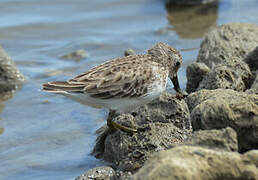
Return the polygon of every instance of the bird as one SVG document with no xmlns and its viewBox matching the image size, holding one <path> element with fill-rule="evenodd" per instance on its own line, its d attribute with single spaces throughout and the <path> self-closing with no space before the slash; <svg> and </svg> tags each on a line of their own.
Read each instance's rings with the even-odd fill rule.
<svg viewBox="0 0 258 180">
<path fill-rule="evenodd" d="M 109 112 L 107 122 L 108 127 L 114 130 L 120 130 L 129 133 L 133 133 L 137 132 L 137 129 L 124 126 L 112 121 L 113 118 L 116 113 L 126 113 L 142 105 L 146 104 L 159 97 L 162 92 L 166 90 L 168 78 L 170 78 L 179 99 L 184 98 L 186 95 L 181 89 L 179 85 L 177 73 L 182 63 L 182 57 L 178 50 L 166 43 L 160 42 L 151 47 L 145 54 L 134 54 L 109 60 L 92 68 L 86 72 L 80 74 L 71 79 L 64 81 L 59 81 L 49 82 L 42 84 L 42 90 L 51 93 L 61 94 L 74 100 L 86 105 L 100 107 L 109 109 Z"/>
</svg>

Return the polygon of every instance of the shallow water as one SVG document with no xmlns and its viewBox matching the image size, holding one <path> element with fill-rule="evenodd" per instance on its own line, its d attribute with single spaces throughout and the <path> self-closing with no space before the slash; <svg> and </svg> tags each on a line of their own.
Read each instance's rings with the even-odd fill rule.
<svg viewBox="0 0 258 180">
<path fill-rule="evenodd" d="M 180 84 L 184 89 L 186 84 L 185 67 L 197 57 L 199 45 L 205 32 L 210 28 L 219 24 L 234 22 L 245 22 L 258 24 L 258 0 L 223 0 L 215 6 L 203 8 L 178 10 L 174 7 L 166 7 L 163 0 L 132 0 L 128 1 L 118 0 L 105 1 L 101 0 L 94 1 L 76 0 L 46 0 L 42 1 L 28 0 L 0 0 L 0 43 L 7 52 L 11 56 L 27 79 L 27 83 L 8 100 L 0 102 L 0 179 L 6 179 L 10 180 L 25 179 L 50 180 L 55 179 L 72 179 L 89 169 L 107 163 L 96 159 L 90 155 L 96 136 L 93 132 L 105 123 L 106 111 L 87 107 L 60 96 L 40 92 L 41 83 L 52 80 L 63 80 L 85 71 L 97 64 L 114 57 L 122 56 L 125 49 L 129 47 L 135 49 L 137 53 L 142 53 L 157 42 L 162 41 L 166 42 L 181 50 L 185 65 L 179 71 Z M 78 49 L 84 49 L 89 53 L 89 57 L 80 61 L 66 60 L 61 59 L 60 56 Z"/>
</svg>

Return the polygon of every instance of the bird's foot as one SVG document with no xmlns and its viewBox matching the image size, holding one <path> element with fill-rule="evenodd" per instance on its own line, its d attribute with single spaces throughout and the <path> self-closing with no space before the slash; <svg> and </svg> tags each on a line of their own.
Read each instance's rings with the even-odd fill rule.
<svg viewBox="0 0 258 180">
<path fill-rule="evenodd" d="M 138 131 L 136 129 L 130 128 L 119 124 L 113 121 L 109 122 L 107 124 L 111 129 L 116 130 L 120 130 L 127 133 L 135 133 Z"/>
<path fill-rule="evenodd" d="M 107 124 L 110 129 L 114 131 L 119 130 L 120 130 L 127 133 L 136 133 L 137 131 L 136 129 L 127 127 L 119 124 L 113 121 L 112 121 L 115 116 L 115 113 L 117 113 L 113 110 L 112 109 L 109 113 L 107 121 Z"/>
</svg>

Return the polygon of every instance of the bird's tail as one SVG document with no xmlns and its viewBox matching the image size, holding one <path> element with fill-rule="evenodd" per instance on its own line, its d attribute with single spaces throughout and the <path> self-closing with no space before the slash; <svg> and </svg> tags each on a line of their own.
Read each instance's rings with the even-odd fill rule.
<svg viewBox="0 0 258 180">
<path fill-rule="evenodd" d="M 50 82 L 42 84 L 42 90 L 45 91 L 53 93 L 66 93 L 70 92 L 77 93 L 82 93 L 84 92 L 85 84 L 80 83 L 76 83 L 68 81 L 57 81 L 55 82 Z"/>
</svg>

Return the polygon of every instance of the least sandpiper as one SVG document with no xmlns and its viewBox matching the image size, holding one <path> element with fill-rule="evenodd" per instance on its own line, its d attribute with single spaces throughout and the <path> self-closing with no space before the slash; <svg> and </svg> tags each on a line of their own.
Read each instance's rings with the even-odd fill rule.
<svg viewBox="0 0 258 180">
<path fill-rule="evenodd" d="M 178 51 L 174 48 L 165 43 L 157 43 L 155 46 L 148 50 L 146 54 L 140 55 L 131 55 L 124 57 L 113 59 L 95 67 L 86 72 L 79 75 L 69 80 L 65 81 L 50 82 L 43 84 L 43 90 L 48 92 L 61 94 L 87 105 L 94 106 L 98 106 L 109 109 L 109 115 L 107 119 L 107 125 L 113 129 L 118 129 L 127 132 L 136 132 L 137 130 L 132 128 L 126 127 L 112 121 L 112 118 L 116 112 L 118 113 L 122 113 L 130 111 L 159 97 L 162 92 L 165 91 L 168 77 L 172 80 L 175 89 L 177 93 L 178 97 L 183 97 L 178 81 L 177 72 L 182 63 L 182 58 Z"/>
</svg>

